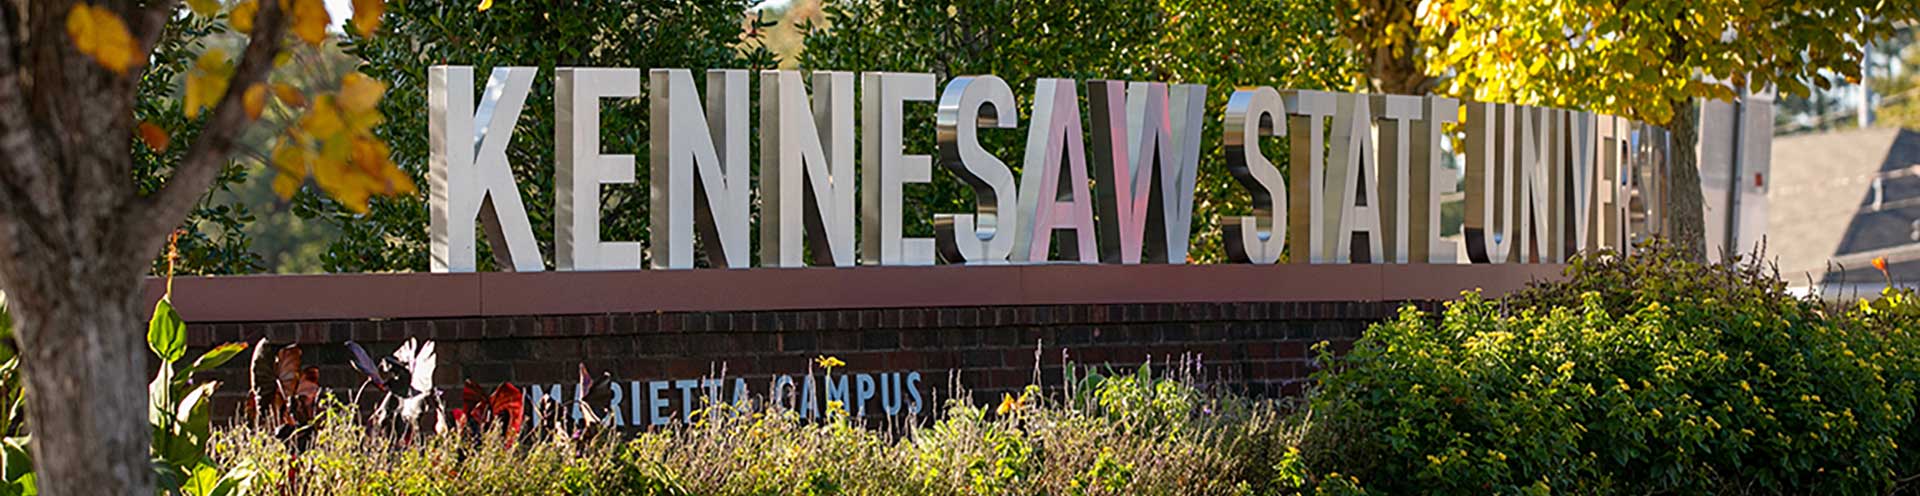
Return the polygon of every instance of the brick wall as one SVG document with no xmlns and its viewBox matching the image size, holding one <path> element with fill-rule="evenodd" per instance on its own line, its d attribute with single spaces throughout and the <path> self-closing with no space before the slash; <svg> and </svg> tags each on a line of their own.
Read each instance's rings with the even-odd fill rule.
<svg viewBox="0 0 1920 496">
<path fill-rule="evenodd" d="M 878 399 L 891 384 L 897 405 L 906 376 L 918 372 L 918 399 L 932 405 L 951 395 L 954 380 L 981 401 L 1024 388 L 1033 378 L 1037 348 L 1043 380 L 1058 386 L 1064 354 L 1076 363 L 1132 368 L 1150 359 L 1157 364 L 1184 355 L 1199 359 L 1203 375 L 1215 384 L 1255 395 L 1297 394 L 1315 367 L 1311 347 L 1324 340 L 1342 352 L 1369 324 L 1392 316 L 1400 304 L 1384 302 L 1270 302 L 1250 303 L 1104 304 L 788 311 L 611 313 L 607 314 L 189 324 L 189 344 L 200 349 L 219 343 L 267 338 L 276 346 L 297 343 L 305 350 L 305 363 L 320 367 L 322 385 L 349 394 L 364 378 L 350 366 L 343 342 L 356 340 L 375 354 L 389 353 L 408 337 L 436 340 L 440 361 L 435 380 L 455 402 L 462 379 L 471 379 L 488 387 L 507 380 L 522 386 L 572 384 L 581 363 L 594 372 L 608 371 L 625 386 L 621 409 L 650 419 L 653 408 L 669 417 L 681 411 L 687 380 L 724 376 L 719 395 L 730 398 L 734 384 L 744 384 L 753 397 L 764 397 L 781 374 L 804 380 L 814 356 L 836 356 L 848 364 L 836 374 L 852 378 L 850 405 L 861 397 L 861 373 L 874 378 L 880 392 L 865 411 L 876 416 L 887 408 Z M 233 386 L 223 387 L 217 412 L 224 416 L 234 412 L 247 384 L 246 359 L 238 359 L 211 374 Z M 798 384 L 780 396 L 800 397 Z"/>
</svg>

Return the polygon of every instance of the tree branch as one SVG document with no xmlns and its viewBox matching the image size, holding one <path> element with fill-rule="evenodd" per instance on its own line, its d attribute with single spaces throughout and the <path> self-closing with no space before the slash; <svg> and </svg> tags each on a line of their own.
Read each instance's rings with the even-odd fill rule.
<svg viewBox="0 0 1920 496">
<path fill-rule="evenodd" d="M 135 36 L 139 41 L 139 53 L 151 54 L 159 39 L 165 31 L 166 23 L 173 16 L 178 0 L 159 0 L 141 10 L 132 11 L 138 16 L 131 16 L 130 22 L 134 23 Z"/>
<path fill-rule="evenodd" d="M 135 201 L 124 217 L 128 220 L 129 240 L 145 255 L 155 251 L 164 235 L 179 225 L 190 210 L 212 185 L 222 168 L 227 164 L 236 141 L 244 128 L 252 122 L 244 108 L 244 95 L 251 86 L 265 80 L 281 47 L 287 27 L 279 1 L 261 1 L 249 42 L 221 100 L 213 107 L 200 134 L 165 185 L 153 194 Z"/>
</svg>

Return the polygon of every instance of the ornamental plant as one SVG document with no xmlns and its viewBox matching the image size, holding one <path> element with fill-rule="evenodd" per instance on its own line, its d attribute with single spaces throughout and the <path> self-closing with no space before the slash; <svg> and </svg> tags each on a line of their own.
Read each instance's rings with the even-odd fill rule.
<svg viewBox="0 0 1920 496">
<path fill-rule="evenodd" d="M 1313 403 L 1317 431 L 1309 444 L 1315 466 L 1356 475 L 1367 488 L 1392 493 L 1427 491 L 1458 494 L 1566 492 L 1695 493 L 1755 491 L 1794 494 L 1887 493 L 1920 471 L 1913 452 L 1916 397 L 1911 294 L 1896 291 L 1847 311 L 1788 295 L 1777 278 L 1755 264 L 1739 261 L 1701 266 L 1662 245 L 1648 245 L 1631 257 L 1601 255 L 1573 262 L 1567 282 L 1540 286 L 1500 302 L 1469 293 L 1436 316 L 1406 308 L 1398 319 L 1373 327 L 1345 358 L 1322 357 L 1339 365 L 1316 376 L 1325 388 Z"/>
</svg>

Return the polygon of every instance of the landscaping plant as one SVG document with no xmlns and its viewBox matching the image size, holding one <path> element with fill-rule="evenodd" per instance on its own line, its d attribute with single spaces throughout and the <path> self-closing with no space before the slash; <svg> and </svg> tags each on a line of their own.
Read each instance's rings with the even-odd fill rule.
<svg viewBox="0 0 1920 496">
<path fill-rule="evenodd" d="M 1912 448 L 1916 432 L 1915 312 L 1910 292 L 1896 290 L 1850 311 L 1790 295 L 1778 278 L 1757 264 L 1736 260 L 1710 266 L 1689 262 L 1687 253 L 1649 244 L 1630 258 L 1603 254 L 1573 262 L 1567 282 L 1541 285 L 1500 301 L 1469 293 L 1436 316 L 1406 308 L 1398 319 L 1375 326 L 1343 358 L 1323 357 L 1340 365 L 1317 375 L 1324 388 L 1314 400 L 1315 432 L 1309 451 L 1316 467 L 1355 475 L 1366 487 L 1388 493 L 1687 493 L 1883 494 L 1920 474 Z"/>
</svg>

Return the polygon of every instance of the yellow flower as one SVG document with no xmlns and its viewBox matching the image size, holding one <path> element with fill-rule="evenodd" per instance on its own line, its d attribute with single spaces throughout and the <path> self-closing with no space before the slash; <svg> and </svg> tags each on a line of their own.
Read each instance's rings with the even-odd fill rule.
<svg viewBox="0 0 1920 496">
<path fill-rule="evenodd" d="M 125 75 L 138 58 L 136 44 L 124 21 L 115 13 L 104 7 L 96 7 L 83 3 L 77 3 L 69 11 L 66 22 L 67 31 L 78 51 L 92 59 L 99 65 L 118 74 Z"/>
<path fill-rule="evenodd" d="M 1016 405 L 1015 400 L 1011 394 L 1003 393 L 1003 398 L 997 409 L 997 414 L 1001 416 L 1007 416 L 1013 411 Z"/>
<path fill-rule="evenodd" d="M 837 367 L 845 366 L 847 364 L 836 357 L 826 356 L 820 356 L 815 359 L 815 363 L 819 366 L 830 371 Z"/>
</svg>

